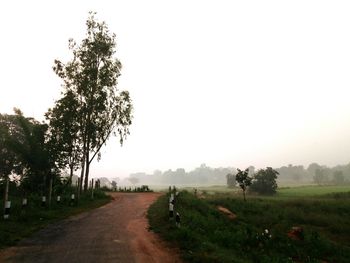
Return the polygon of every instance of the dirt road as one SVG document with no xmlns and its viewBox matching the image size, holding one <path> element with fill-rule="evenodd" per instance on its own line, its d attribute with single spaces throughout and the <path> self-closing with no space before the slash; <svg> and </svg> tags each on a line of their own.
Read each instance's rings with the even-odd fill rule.
<svg viewBox="0 0 350 263">
<path fill-rule="evenodd" d="M 181 262 L 175 250 L 171 249 L 153 233 L 148 231 L 148 224 L 145 216 L 148 206 L 161 194 L 155 193 L 113 193 L 114 200 L 108 204 L 100 208 L 70 218 L 48 227 L 35 234 L 30 238 L 23 240 L 15 247 L 9 248 L 0 252 L 0 262 L 32 262 L 30 263 L 50 262 L 123 262 L 127 263 L 132 262 L 139 263 L 157 262 L 166 263 Z"/>
</svg>

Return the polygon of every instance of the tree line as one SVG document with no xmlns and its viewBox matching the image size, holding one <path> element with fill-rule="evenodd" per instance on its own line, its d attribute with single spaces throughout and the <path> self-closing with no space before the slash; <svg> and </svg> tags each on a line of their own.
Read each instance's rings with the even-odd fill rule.
<svg viewBox="0 0 350 263">
<path fill-rule="evenodd" d="M 164 171 L 156 170 L 153 173 L 149 174 L 142 172 L 129 174 L 129 178 L 137 178 L 139 183 L 143 184 L 180 185 L 222 185 L 224 184 L 231 185 L 234 180 L 227 177 L 228 174 L 236 175 L 238 169 L 234 167 L 226 167 L 214 168 L 210 167 L 205 164 L 201 164 L 200 166 L 190 171 L 186 171 L 184 168 L 180 168 L 173 170 L 169 169 Z M 306 167 L 299 165 L 291 165 L 274 168 L 278 175 L 277 181 L 282 182 L 308 183 L 325 184 L 337 184 L 350 183 L 350 163 L 346 165 L 338 165 L 333 167 L 329 167 L 315 163 L 312 163 Z M 248 170 L 251 177 L 257 172 L 255 166 L 249 166 Z"/>
<path fill-rule="evenodd" d="M 6 192 L 10 180 L 16 181 L 16 184 L 24 194 L 32 192 L 46 193 L 50 183 L 62 183 L 62 171 L 69 169 L 69 178 L 65 181 L 66 185 L 71 185 L 73 173 L 80 170 L 79 191 L 87 191 L 89 184 L 90 165 L 95 160 L 101 159 L 101 149 L 111 136 L 118 136 L 121 145 L 129 133 L 129 127 L 132 122 L 132 102 L 128 91 L 121 91 L 117 88 L 118 80 L 122 66 L 120 61 L 115 57 L 116 47 L 116 35 L 110 32 L 105 22 L 100 22 L 95 19 L 95 13 L 90 12 L 86 24 L 87 29 L 85 38 L 78 44 L 73 39 L 69 39 L 69 49 L 72 55 L 72 59 L 64 63 L 58 59 L 54 61 L 53 70 L 62 81 L 62 89 L 61 96 L 45 114 L 45 121 L 41 122 L 26 116 L 19 109 L 15 109 L 13 114 L 0 114 L 0 182 L 2 186 L 2 191 Z"/>
</svg>

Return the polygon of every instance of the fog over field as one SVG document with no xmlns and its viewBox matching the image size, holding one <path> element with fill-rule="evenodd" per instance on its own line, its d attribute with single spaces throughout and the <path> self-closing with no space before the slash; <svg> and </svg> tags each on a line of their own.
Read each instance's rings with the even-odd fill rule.
<svg viewBox="0 0 350 263">
<path fill-rule="evenodd" d="M 154 174 L 155 169 L 163 173 L 171 169 L 174 173 L 179 167 L 189 173 L 204 164 L 212 169 L 222 167 L 235 167 L 244 169 L 251 165 L 257 169 L 269 166 L 276 168 L 303 165 L 305 170 L 313 163 L 329 167 L 329 178 L 333 178 L 334 167 L 341 163 L 345 176 L 350 158 L 350 33 L 350 3 L 346 1 L 174 1 L 63 1 L 55 2 L 41 1 L 1 1 L 0 29 L 3 35 L 0 45 L 0 92 L 0 113 L 13 113 L 13 107 L 21 108 L 25 116 L 32 116 L 39 120 L 44 120 L 44 114 L 60 96 L 62 82 L 51 69 L 55 59 L 69 60 L 68 39 L 73 38 L 79 41 L 84 37 L 86 18 L 90 10 L 96 11 L 98 20 L 107 22 L 110 31 L 116 34 L 117 50 L 116 54 L 123 66 L 118 86 L 122 90 L 129 90 L 134 106 L 134 117 L 129 136 L 121 148 L 116 138 L 110 139 L 102 150 L 102 160 L 91 165 L 91 177 L 123 178 L 136 173 Z"/>
</svg>

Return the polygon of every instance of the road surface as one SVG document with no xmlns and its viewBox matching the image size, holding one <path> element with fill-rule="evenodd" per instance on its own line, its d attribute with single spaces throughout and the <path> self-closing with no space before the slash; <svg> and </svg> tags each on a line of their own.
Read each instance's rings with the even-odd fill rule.
<svg viewBox="0 0 350 263">
<path fill-rule="evenodd" d="M 33 235 L 33 236 L 20 242 L 17 246 L 0 251 L 0 262 L 22 262 L 27 263 L 56 262 L 82 262 L 86 263 L 91 262 L 101 262 L 146 263 L 151 262 L 158 263 L 170 263 L 181 262 L 178 256 L 176 249 L 171 248 L 157 237 L 154 233 L 148 231 L 148 223 L 146 217 L 146 212 L 149 205 L 159 197 L 160 193 L 113 193 L 114 200 L 102 207 L 70 218 L 49 226 Z"/>
</svg>

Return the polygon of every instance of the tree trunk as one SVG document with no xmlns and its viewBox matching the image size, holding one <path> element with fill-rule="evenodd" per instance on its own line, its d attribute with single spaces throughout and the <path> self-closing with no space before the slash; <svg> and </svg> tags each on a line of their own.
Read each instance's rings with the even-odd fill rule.
<svg viewBox="0 0 350 263">
<path fill-rule="evenodd" d="M 49 201 L 48 199 L 49 205 L 49 209 L 51 207 L 51 203 L 52 193 L 52 188 L 53 180 L 52 176 L 51 176 L 49 184 L 49 198 L 48 196 Z"/>
<path fill-rule="evenodd" d="M 81 178 L 78 178 L 77 185 L 77 204 L 79 202 L 81 191 L 81 187 L 80 187 L 82 180 L 81 182 Z"/>
<path fill-rule="evenodd" d="M 245 190 L 243 190 L 244 201 L 246 201 L 246 199 Z"/>
<path fill-rule="evenodd" d="M 89 177 L 90 155 L 89 157 L 90 151 L 90 130 L 91 114 L 92 113 L 88 112 L 87 117 L 85 133 L 85 136 L 84 141 L 85 139 L 84 145 L 85 165 L 86 165 L 85 169 L 85 178 L 84 187 L 84 191 L 85 193 L 88 189 Z"/>
<path fill-rule="evenodd" d="M 85 176 L 84 191 L 85 193 L 88 189 L 89 177 L 89 170 L 90 166 L 89 157 L 89 152 L 87 152 L 86 157 L 86 165 L 85 163 L 86 167 Z"/>
<path fill-rule="evenodd" d="M 70 174 L 69 181 L 69 185 L 72 185 L 72 180 L 74 169 L 74 167 L 72 163 L 70 166 Z"/>
<path fill-rule="evenodd" d="M 85 168 L 85 159 L 83 158 L 81 170 L 81 174 L 80 178 L 77 179 L 81 181 L 79 182 L 78 186 L 78 190 L 81 195 L 82 191 L 82 188 L 84 176 Z"/>
</svg>

